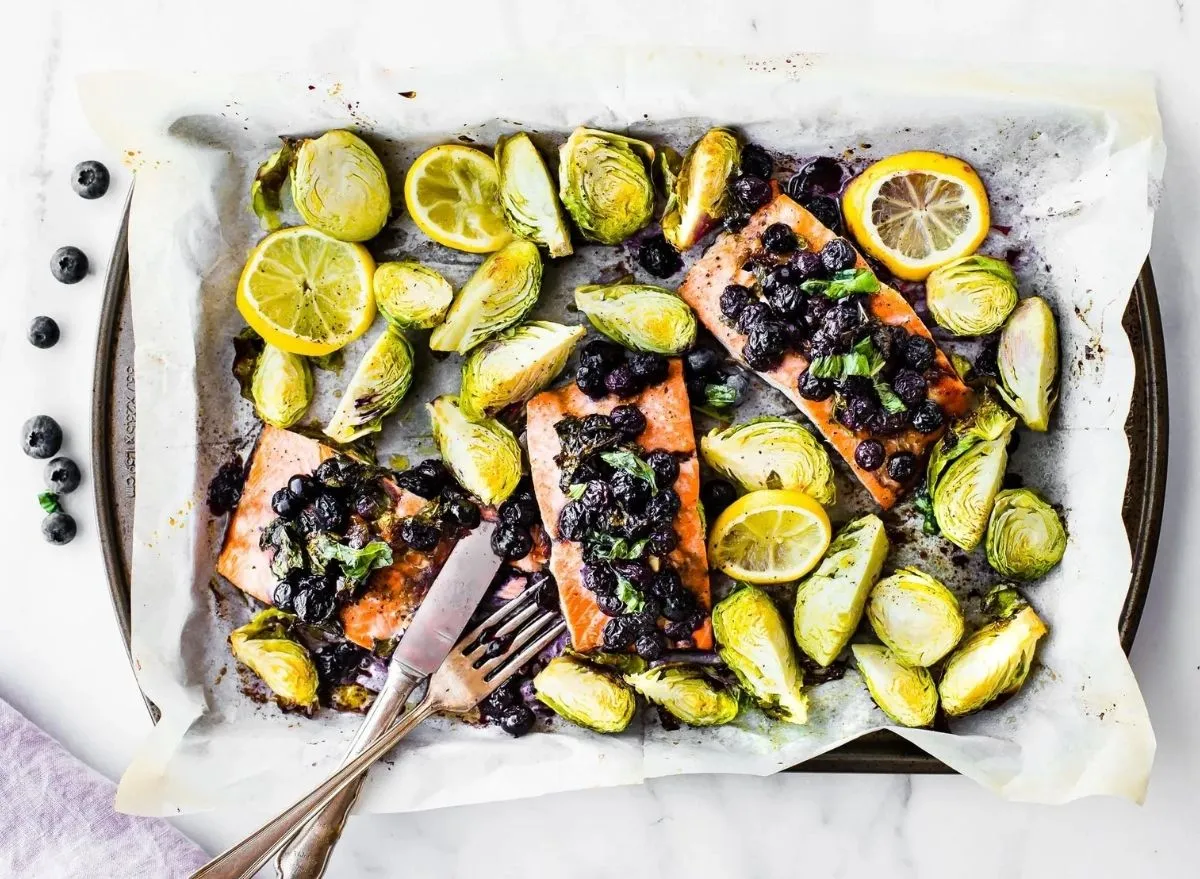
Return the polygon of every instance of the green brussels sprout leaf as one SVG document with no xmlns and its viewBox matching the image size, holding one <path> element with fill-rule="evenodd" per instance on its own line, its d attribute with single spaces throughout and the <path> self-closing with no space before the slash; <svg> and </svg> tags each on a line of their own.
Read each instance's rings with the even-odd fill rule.
<svg viewBox="0 0 1200 879">
<path fill-rule="evenodd" d="M 740 703 L 736 693 L 731 690 L 700 667 L 683 665 L 665 665 L 626 675 L 625 680 L 640 694 L 682 722 L 691 726 L 700 727 L 723 725 L 734 720 L 739 713 Z"/>
<path fill-rule="evenodd" d="M 305 358 L 264 343 L 253 372 L 251 384 L 251 393 L 257 415 L 264 421 L 277 427 L 286 429 L 295 424 L 305 413 L 313 397 L 313 380 L 310 366 Z"/>
<path fill-rule="evenodd" d="M 333 130 L 313 139 L 304 139 L 294 145 L 295 156 L 292 172 L 292 199 L 301 216 L 309 226 L 342 241 L 361 242 L 374 237 L 385 225 L 391 206 L 390 188 L 383 165 L 371 147 L 360 138 L 347 130 Z"/>
<path fill-rule="evenodd" d="M 412 349 L 405 338 L 389 326 L 379 336 L 363 356 L 324 432 L 338 443 L 349 443 L 367 434 L 381 431 L 383 419 L 399 406 L 411 385 L 413 373 Z"/>
<path fill-rule="evenodd" d="M 497 140 L 494 153 L 500 184 L 499 198 L 507 224 L 514 234 L 547 248 L 550 257 L 560 257 L 572 254 L 570 234 L 552 180 L 541 155 L 527 134 L 521 132 L 509 137 L 502 137 Z"/>
<path fill-rule="evenodd" d="M 915 568 L 902 568 L 894 574 L 878 582 L 869 594 L 866 615 L 876 635 L 895 655 L 898 661 L 910 666 L 928 667 L 946 655 L 962 638 L 964 621 L 957 599 L 940 581 Z"/>
<path fill-rule="evenodd" d="M 1057 380 L 1059 364 L 1058 337 L 1055 318 L 1047 303 L 1039 297 L 1030 297 L 1018 303 L 1001 332 L 997 357 L 1000 382 L 998 389 L 1001 396 L 1031 430 L 1044 432 L 1048 429 L 1050 415 L 1057 401 Z"/>
<path fill-rule="evenodd" d="M 529 241 L 518 239 L 509 243 L 486 259 L 457 294 L 443 323 L 434 330 L 429 339 L 430 349 L 437 351 L 454 351 L 463 355 L 490 337 L 521 321 L 536 304 L 541 287 L 543 264 L 537 246 Z"/>
<path fill-rule="evenodd" d="M 704 134 L 689 148 L 682 161 L 662 221 L 662 228 L 665 238 L 676 250 L 683 251 L 695 245 L 711 227 L 725 215 L 727 208 L 727 183 L 739 164 L 741 147 L 737 137 L 731 130 L 714 127 Z"/>
<path fill-rule="evenodd" d="M 427 406 L 431 418 L 433 436 L 443 460 L 463 487 L 488 505 L 499 504 L 515 490 L 522 474 L 521 450 L 516 438 L 503 424 L 492 418 L 471 419 L 464 412 L 454 396 L 440 396 Z"/>
<path fill-rule="evenodd" d="M 537 699 L 564 719 L 600 733 L 620 733 L 628 727 L 636 711 L 636 697 L 633 690 L 610 671 L 589 664 L 572 654 L 565 654 L 554 658 L 532 681 Z"/>
<path fill-rule="evenodd" d="M 631 283 L 619 283 L 611 285 L 589 285 L 577 288 L 574 302 L 597 330 L 617 342 L 634 350 L 669 355 L 677 355 L 691 348 L 695 341 L 697 329 L 696 318 L 689 306 L 672 291 L 657 286 Z"/>
<path fill-rule="evenodd" d="M 401 330 L 434 328 L 445 319 L 453 298 L 453 288 L 441 274 L 415 261 L 382 262 L 377 266 L 373 278 L 374 297 L 379 311 L 391 325 Z"/>
<path fill-rule="evenodd" d="M 647 143 L 607 132 L 578 127 L 560 149 L 559 176 L 559 196 L 582 234 L 590 240 L 609 245 L 620 243 L 649 222 L 653 215 L 654 190 L 647 164 L 654 161 L 654 148 Z"/>
<path fill-rule="evenodd" d="M 926 281 L 926 299 L 929 310 L 939 325 L 958 336 L 979 336 L 991 333 L 1000 328 L 1017 303 L 1018 295 L 1016 278 L 1006 261 L 976 254 L 956 259 L 934 270 Z"/>
<path fill-rule="evenodd" d="M 938 703 L 938 691 L 927 668 L 904 665 L 889 648 L 876 645 L 854 644 L 851 649 L 857 667 L 874 701 L 894 723 L 907 727 L 925 727 L 931 725 L 935 717 Z"/>
<path fill-rule="evenodd" d="M 988 525 L 985 546 L 987 559 L 990 566 L 1004 577 L 1020 580 L 1033 580 L 1042 577 L 1061 561 L 1067 545 L 1067 536 L 1058 512 L 1033 490 L 1023 488 L 998 492 Z"/>
<path fill-rule="evenodd" d="M 464 410 L 473 416 L 494 414 L 512 404 L 528 400 L 552 382 L 563 369 L 575 345 L 587 332 L 582 326 L 570 326 L 544 321 L 533 321 L 510 329 L 473 350 L 468 356 L 463 366 L 459 400 Z"/>
<path fill-rule="evenodd" d="M 315 708 L 317 701 L 318 678 L 315 666 L 307 650 L 289 635 L 297 619 L 292 615 L 270 608 L 259 613 L 247 624 L 234 630 L 229 639 L 233 656 L 257 675 L 283 704 L 308 709 Z"/>
<path fill-rule="evenodd" d="M 251 185 L 251 207 L 265 231 L 272 232 L 282 227 L 283 223 L 279 215 L 282 210 L 281 193 L 295 157 L 290 143 L 285 140 L 282 146 L 268 157 L 260 166 Z"/>
</svg>

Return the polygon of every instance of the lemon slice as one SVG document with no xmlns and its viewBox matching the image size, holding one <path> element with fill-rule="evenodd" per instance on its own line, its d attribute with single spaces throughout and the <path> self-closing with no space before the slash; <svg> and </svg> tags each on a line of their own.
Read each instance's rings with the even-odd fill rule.
<svg viewBox="0 0 1200 879">
<path fill-rule="evenodd" d="M 253 250 L 242 272 L 236 295 L 237 307 L 249 325 L 269 343 L 288 353 L 317 357 L 337 350 L 364 333 L 374 320 L 376 310 L 372 286 L 375 263 L 363 245 L 340 241 L 307 226 L 283 228 L 267 236 Z"/>
<path fill-rule="evenodd" d="M 404 193 L 407 210 L 419 228 L 432 239 L 446 246 L 471 253 L 486 253 L 498 250 L 513 237 L 505 223 L 499 200 L 499 176 L 493 159 L 484 152 L 461 145 L 443 145 L 429 149 L 418 157 L 406 175 Z"/>
<path fill-rule="evenodd" d="M 818 564 L 830 544 L 831 529 L 828 517 L 819 503 L 803 492 L 792 490 L 760 490 L 744 495 L 724 511 L 713 525 L 708 548 L 710 564 L 732 578 L 755 584 L 771 584 L 793 581 L 802 577 Z"/>
<path fill-rule="evenodd" d="M 847 186 L 842 203 L 848 227 L 862 247 L 900 278 L 917 281 L 925 279 L 936 267 L 975 251 L 988 232 L 990 218 L 986 188 L 972 167 L 963 160 L 933 152 L 913 151 L 895 155 L 871 165 Z"/>
</svg>

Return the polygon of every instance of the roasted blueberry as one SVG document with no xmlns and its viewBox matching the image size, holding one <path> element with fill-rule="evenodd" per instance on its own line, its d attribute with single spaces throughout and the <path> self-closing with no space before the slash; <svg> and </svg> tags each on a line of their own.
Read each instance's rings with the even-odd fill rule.
<svg viewBox="0 0 1200 879">
<path fill-rule="evenodd" d="M 662 611 L 662 615 L 671 622 L 680 623 L 689 621 L 696 609 L 695 600 L 689 592 L 682 591 L 676 595 L 664 600 Z M 689 627 L 688 631 L 689 635 L 691 631 Z"/>
<path fill-rule="evenodd" d="M 578 502 L 572 501 L 566 504 L 560 512 L 557 526 L 558 536 L 564 539 L 578 542 L 583 540 L 589 530 L 588 516 L 586 511 Z"/>
<path fill-rule="evenodd" d="M 51 318 L 46 316 L 36 316 L 30 324 L 27 337 L 30 343 L 34 346 L 41 349 L 47 349 L 54 346 L 59 341 L 60 335 L 59 325 Z"/>
<path fill-rule="evenodd" d="M 926 380 L 921 373 L 911 369 L 900 369 L 891 381 L 893 391 L 907 406 L 912 407 L 916 406 L 926 398 L 928 387 Z"/>
<path fill-rule="evenodd" d="M 528 528 L 501 523 L 494 531 L 491 538 L 491 546 L 494 553 L 504 559 L 510 561 L 515 561 L 524 557 L 529 554 L 533 547 L 533 540 Z"/>
<path fill-rule="evenodd" d="M 806 325 L 810 330 L 815 330 L 823 326 L 825 318 L 834 305 L 833 301 L 822 295 L 813 295 L 806 300 L 805 310 L 803 318 Z"/>
<path fill-rule="evenodd" d="M 765 292 L 765 300 L 769 305 L 780 317 L 788 319 L 802 319 L 806 311 L 807 297 L 798 284 L 788 283 L 777 283 Z"/>
<path fill-rule="evenodd" d="M 332 620 L 337 610 L 337 604 L 336 597 L 328 591 L 307 590 L 302 588 L 296 591 L 293 600 L 294 612 L 301 621 L 309 624 L 318 625 Z"/>
<path fill-rule="evenodd" d="M 931 400 L 926 400 L 918 406 L 912 416 L 912 425 L 914 429 L 923 434 L 935 433 L 944 423 L 944 415 L 939 405 Z"/>
<path fill-rule="evenodd" d="M 99 198 L 107 192 L 110 184 L 110 174 L 105 165 L 98 161 L 90 160 L 78 163 L 72 171 L 71 184 L 74 191 L 81 197 L 89 200 Z"/>
<path fill-rule="evenodd" d="M 652 451 L 645 458 L 646 462 L 654 472 L 657 486 L 661 489 L 671 487 L 675 482 L 679 474 L 679 462 L 672 453 L 661 449 Z"/>
<path fill-rule="evenodd" d="M 613 593 L 617 587 L 617 581 L 616 576 L 610 568 L 602 564 L 586 565 L 583 570 L 582 582 L 585 588 L 596 594 L 604 594 Z"/>
<path fill-rule="evenodd" d="M 818 252 L 810 250 L 802 250 L 794 254 L 789 264 L 795 281 L 800 282 L 809 280 L 822 279 L 827 276 Z"/>
<path fill-rule="evenodd" d="M 687 353 L 684 361 L 686 374 L 708 378 L 717 374 L 722 361 L 721 355 L 712 348 L 704 347 L 697 347 Z"/>
<path fill-rule="evenodd" d="M 596 594 L 595 599 L 597 606 L 605 615 L 612 617 L 618 616 L 626 612 L 626 603 L 614 592 L 600 592 Z"/>
<path fill-rule="evenodd" d="M 649 551 L 656 556 L 666 556 L 678 546 L 679 538 L 673 527 L 657 527 L 649 536 Z"/>
<path fill-rule="evenodd" d="M 534 600 L 540 609 L 556 613 L 560 608 L 560 596 L 555 578 L 548 571 L 539 571 L 531 575 L 528 581 L 529 588 L 536 590 L 534 594 Z"/>
<path fill-rule="evenodd" d="M 658 384 L 667 377 L 669 366 L 667 359 L 660 355 L 648 352 L 635 352 L 630 354 L 627 365 L 634 376 L 643 386 L 648 387 Z"/>
<path fill-rule="evenodd" d="M 723 219 L 722 224 L 723 228 L 728 232 L 735 233 L 739 232 L 749 224 L 750 218 L 750 213 L 739 210 L 729 212 Z"/>
<path fill-rule="evenodd" d="M 81 475 L 78 465 L 71 459 L 67 457 L 57 457 L 50 460 L 45 467 L 44 476 L 47 487 L 52 491 L 60 495 L 68 494 L 74 491 L 79 487 L 81 480 Z M 240 471 L 240 460 L 238 463 Z"/>
<path fill-rule="evenodd" d="M 909 413 L 905 410 L 893 412 L 881 408 L 872 417 L 869 422 L 867 428 L 872 434 L 885 437 L 898 435 L 906 430 L 909 423 Z"/>
<path fill-rule="evenodd" d="M 749 143 L 743 147 L 739 161 L 739 169 L 741 173 L 769 180 L 773 171 L 774 163 L 770 154 L 762 147 L 757 144 Z"/>
<path fill-rule="evenodd" d="M 621 347 L 610 341 L 603 339 L 593 339 L 585 344 L 580 351 L 579 360 L 580 366 L 595 367 L 605 372 L 624 362 L 624 352 Z"/>
<path fill-rule="evenodd" d="M 647 661 L 653 661 L 661 658 L 667 647 L 663 634 L 657 631 L 643 633 L 638 636 L 634 646 L 638 656 Z"/>
<path fill-rule="evenodd" d="M 399 530 L 400 538 L 413 549 L 422 552 L 428 552 L 436 548 L 441 539 L 441 532 L 434 524 L 410 517 L 402 520 Z M 496 537 L 504 526 L 500 526 L 493 534 L 492 541 L 493 548 L 495 551 Z"/>
<path fill-rule="evenodd" d="M 838 420 L 851 429 L 857 431 L 867 429 L 870 421 L 879 410 L 877 402 L 869 397 L 856 396 L 846 400 L 844 405 L 838 409 L 837 416 Z"/>
<path fill-rule="evenodd" d="M 278 582 L 273 592 L 273 605 L 280 610 L 287 612 L 294 612 L 295 584 L 289 579 Z"/>
<path fill-rule="evenodd" d="M 840 207 L 837 199 L 822 195 L 814 195 L 801 202 L 804 207 L 823 225 L 834 233 L 840 233 L 842 229 L 842 216 Z"/>
<path fill-rule="evenodd" d="M 663 601 L 685 594 L 681 578 L 677 571 L 673 568 L 664 566 L 652 576 L 647 588 L 648 594 Z"/>
<path fill-rule="evenodd" d="M 623 470 L 614 473 L 610 482 L 613 494 L 617 500 L 628 512 L 639 512 L 644 509 L 650 495 L 649 487 L 643 479 Z"/>
<path fill-rule="evenodd" d="M 650 498 L 646 505 L 646 517 L 657 526 L 663 526 L 671 524 L 680 508 L 681 503 L 677 493 L 673 489 L 665 488 Z"/>
<path fill-rule="evenodd" d="M 272 496 L 271 507 L 277 516 L 289 520 L 295 518 L 304 507 L 304 502 L 288 488 L 284 487 L 276 491 Z"/>
<path fill-rule="evenodd" d="M 603 481 L 595 480 L 587 483 L 582 494 L 577 502 L 593 517 L 597 517 L 603 515 L 611 510 L 615 499 L 611 486 Z"/>
<path fill-rule="evenodd" d="M 481 515 L 478 506 L 463 492 L 459 489 L 449 486 L 442 491 L 440 498 L 445 519 L 465 528 L 472 529 L 479 525 Z"/>
<path fill-rule="evenodd" d="M 800 374 L 800 378 L 796 383 L 796 389 L 805 400 L 828 400 L 833 393 L 833 382 L 826 378 L 818 378 L 806 369 Z"/>
<path fill-rule="evenodd" d="M 974 370 L 979 376 L 997 378 L 999 374 L 998 361 L 999 334 L 995 333 L 983 338 L 980 348 L 973 362 Z M 933 359 L 932 349 L 927 362 L 932 363 Z"/>
<path fill-rule="evenodd" d="M 525 497 L 518 497 L 514 496 L 500 504 L 497 512 L 502 523 L 517 526 L 528 527 L 536 522 L 539 517 L 539 510 L 535 503 Z"/>
<path fill-rule="evenodd" d="M 639 246 L 637 254 L 637 259 L 642 268 L 656 278 L 665 279 L 679 272 L 684 267 L 679 253 L 668 243 L 663 235 L 661 233 L 644 238 Z"/>
<path fill-rule="evenodd" d="M 375 520 L 386 508 L 385 503 L 380 491 L 372 486 L 362 486 L 353 496 L 351 502 L 351 509 L 354 514 L 368 520 Z"/>
<path fill-rule="evenodd" d="M 861 308 L 853 298 L 846 298 L 838 301 L 826 313 L 820 329 L 826 334 L 832 337 L 845 337 L 855 333 L 862 327 L 864 317 Z"/>
<path fill-rule="evenodd" d="M 631 646 L 641 633 L 640 623 L 632 613 L 614 617 L 605 624 L 602 637 L 604 649 L 610 651 L 623 651 Z"/>
<path fill-rule="evenodd" d="M 642 384 L 633 374 L 628 365 L 621 365 L 609 372 L 605 379 L 605 388 L 611 393 L 619 397 L 631 397 L 642 391 Z"/>
<path fill-rule="evenodd" d="M 730 284 L 723 290 L 719 301 L 721 312 L 726 321 L 733 325 L 746 306 L 752 302 L 753 298 L 748 288 L 739 284 Z"/>
<path fill-rule="evenodd" d="M 646 588 L 654 574 L 653 570 L 644 562 L 639 560 L 615 560 L 610 563 L 613 570 L 616 575 L 627 580 L 638 589 Z"/>
<path fill-rule="evenodd" d="M 933 364 L 935 350 L 933 342 L 924 336 L 917 334 L 910 334 L 904 342 L 903 351 L 903 358 L 905 363 L 914 370 L 923 371 L 929 368 Z"/>
<path fill-rule="evenodd" d="M 606 373 L 598 367 L 579 365 L 576 374 L 576 384 L 580 391 L 592 399 L 600 399 L 607 395 L 608 391 L 605 382 Z"/>
<path fill-rule="evenodd" d="M 513 677 L 508 679 L 482 701 L 481 706 L 484 713 L 492 717 L 498 718 L 507 709 L 522 702 L 520 685 L 517 678 Z"/>
<path fill-rule="evenodd" d="M 617 535 L 630 540 L 639 540 L 649 537 L 653 524 L 644 513 L 626 512 L 615 531 Z"/>
<path fill-rule="evenodd" d="M 297 474 L 288 479 L 287 488 L 301 500 L 307 500 L 314 497 L 318 486 L 316 482 L 311 476 L 304 474 Z"/>
<path fill-rule="evenodd" d="M 896 452 L 887 459 L 887 472 L 889 477 L 900 483 L 906 483 L 912 479 L 917 470 L 917 458 L 910 452 Z"/>
<path fill-rule="evenodd" d="M 505 732 L 514 737 L 520 737 L 531 731 L 535 722 L 535 716 L 529 707 L 523 704 L 519 704 L 510 707 L 501 714 L 497 720 L 498 724 Z"/>
<path fill-rule="evenodd" d="M 328 488 L 338 490 L 350 488 L 361 477 L 363 470 L 362 466 L 351 459 L 341 456 L 334 456 L 321 463 L 314 472 L 314 476 L 319 483 Z M 428 497 L 437 496 L 435 492 Z"/>
<path fill-rule="evenodd" d="M 736 322 L 736 328 L 740 333 L 748 335 L 750 331 L 765 321 L 773 319 L 773 312 L 765 302 L 753 301 L 743 309 Z"/>
<path fill-rule="evenodd" d="M 764 321 L 749 331 L 742 353 L 742 357 L 750 368 L 759 371 L 772 369 L 782 360 L 790 341 L 786 330 L 780 323 L 773 321 Z"/>
<path fill-rule="evenodd" d="M 671 641 L 685 641 L 691 639 L 695 629 L 689 617 L 680 621 L 669 620 L 664 627 L 664 633 Z M 665 608 L 664 613 L 668 610 Z"/>
<path fill-rule="evenodd" d="M 752 213 L 768 203 L 772 197 L 772 190 L 769 182 L 765 178 L 744 174 L 735 178 L 730 185 L 730 191 L 736 204 L 746 213 Z"/>
<path fill-rule="evenodd" d="M 317 524 L 322 530 L 340 532 L 346 527 L 348 516 L 348 508 L 346 503 L 341 497 L 327 491 L 318 495 L 313 504 Z"/>
<path fill-rule="evenodd" d="M 630 404 L 616 406 L 610 413 L 609 417 L 614 428 L 627 438 L 632 439 L 637 437 L 646 429 L 647 423 L 645 416 L 637 406 Z"/>
<path fill-rule="evenodd" d="M 43 415 L 38 415 L 27 420 L 24 424 L 22 430 L 22 448 L 25 454 L 31 457 L 42 459 L 53 457 L 61 448 L 63 436 L 61 428 L 53 418 Z"/>
<path fill-rule="evenodd" d="M 44 538 L 53 545 L 65 545 L 73 540 L 77 532 L 77 528 L 74 518 L 62 511 L 56 511 L 46 516 L 43 520 L 41 528 Z"/>
<path fill-rule="evenodd" d="M 714 521 L 716 516 L 736 500 L 737 496 L 736 490 L 730 482 L 719 478 L 704 480 L 700 492 L 700 497 L 704 507 L 705 514 L 709 521 Z"/>
<path fill-rule="evenodd" d="M 830 157 L 822 156 L 814 159 L 800 169 L 789 180 L 786 186 L 787 195 L 802 203 L 813 195 L 831 196 L 839 194 L 846 175 L 846 167 L 838 160 Z"/>
<path fill-rule="evenodd" d="M 798 241 L 795 233 L 790 226 L 780 221 L 769 225 L 762 231 L 761 240 L 763 248 L 769 253 L 779 256 L 785 256 L 794 252 L 798 246 Z"/>
<path fill-rule="evenodd" d="M 73 284 L 82 280 L 88 274 L 89 262 L 87 257 L 79 248 L 72 246 L 65 246 L 57 249 L 52 256 L 51 263 L 51 270 L 55 279 L 64 284 Z"/>
<path fill-rule="evenodd" d="M 819 254 L 824 268 L 830 274 L 854 268 L 857 261 L 857 254 L 853 247 L 846 239 L 838 237 L 831 240 L 822 247 Z"/>
</svg>

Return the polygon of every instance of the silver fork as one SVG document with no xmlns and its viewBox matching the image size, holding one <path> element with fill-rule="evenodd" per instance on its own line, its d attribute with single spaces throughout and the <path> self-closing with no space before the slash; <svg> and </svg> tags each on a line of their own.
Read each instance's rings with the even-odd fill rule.
<svg viewBox="0 0 1200 879">
<path fill-rule="evenodd" d="M 535 603 L 536 588 L 527 588 L 463 637 L 429 681 L 424 697 L 355 759 L 347 763 L 300 800 L 191 875 L 191 879 L 249 879 L 304 826 L 307 820 L 393 747 L 414 728 L 437 711 L 458 716 L 469 712 L 563 632 L 566 625 L 560 614 L 543 610 Z M 489 649 L 494 643 L 504 646 Z"/>
</svg>

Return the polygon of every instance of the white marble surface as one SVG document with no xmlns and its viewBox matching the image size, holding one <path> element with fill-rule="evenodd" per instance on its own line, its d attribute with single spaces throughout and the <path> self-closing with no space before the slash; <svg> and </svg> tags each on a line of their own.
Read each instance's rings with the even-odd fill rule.
<svg viewBox="0 0 1200 879">
<path fill-rule="evenodd" d="M 72 78 L 81 71 L 114 67 L 343 69 L 360 61 L 399 64 L 514 51 L 522 46 L 676 42 L 759 51 L 814 50 L 1140 67 L 1157 71 L 1168 151 L 1165 186 L 1152 252 L 1167 335 L 1171 414 L 1170 486 L 1154 582 L 1132 658 L 1160 741 L 1157 763 L 1145 806 L 1097 799 L 1054 808 L 1003 803 L 959 778 L 786 775 L 773 778 L 701 777 L 414 815 L 354 819 L 330 869 L 330 876 L 574 876 L 899 877 L 1178 877 L 1195 875 L 1195 811 L 1200 802 L 1200 637 L 1200 591 L 1193 586 L 1200 550 L 1189 523 L 1200 516 L 1194 457 L 1200 397 L 1191 346 L 1200 329 L 1195 301 L 1200 258 L 1200 0 L 1014 0 L 976 4 L 967 0 L 839 0 L 832 2 L 545 3 L 368 4 L 260 3 L 93 1 L 6 6 L 0 66 L 4 131 L 0 139 L 0 376 L 0 455 L 6 486 L 0 510 L 0 542 L 6 570 L 0 590 L 0 693 L 91 764 L 115 779 L 149 726 L 111 614 L 95 527 L 87 461 L 91 362 L 102 274 L 127 180 L 117 156 L 104 153 L 80 113 Z M 16 437 L 22 420 L 38 411 L 56 416 L 67 433 L 65 450 L 85 466 L 85 487 L 68 501 L 81 535 L 66 549 L 46 546 L 38 533 L 41 467 L 20 455 Z M 178 824 L 212 852 L 233 841 L 263 816 L 232 813 L 189 817 Z M 101 158 L 117 173 L 112 194 L 98 202 L 81 202 L 68 188 L 68 169 L 83 158 Z M 80 245 L 93 260 L 93 276 L 73 287 L 59 286 L 46 271 L 50 252 L 64 242 Z M 23 340 L 29 317 L 51 313 L 64 328 L 57 348 L 38 352 Z"/>
</svg>

